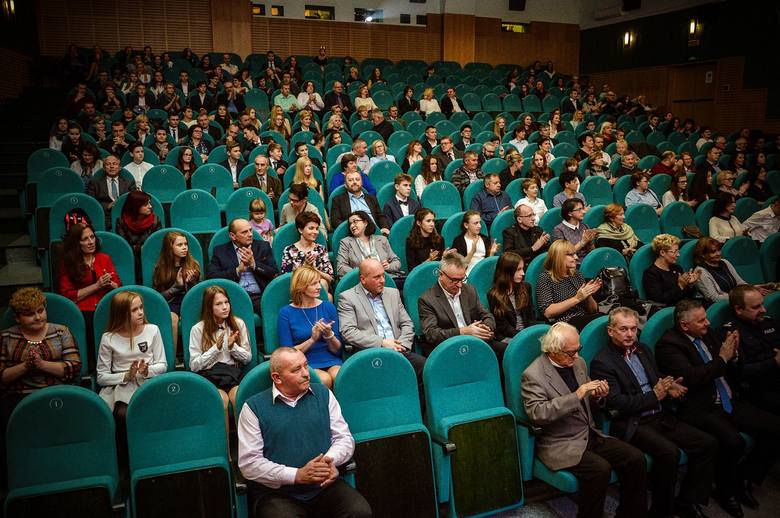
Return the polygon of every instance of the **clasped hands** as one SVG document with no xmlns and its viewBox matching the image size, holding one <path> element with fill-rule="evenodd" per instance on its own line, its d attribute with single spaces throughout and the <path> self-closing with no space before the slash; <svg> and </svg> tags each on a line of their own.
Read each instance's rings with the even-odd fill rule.
<svg viewBox="0 0 780 518">
<path fill-rule="evenodd" d="M 337 478 L 339 474 L 338 470 L 334 463 L 332 458 L 323 454 L 319 454 L 308 462 L 302 467 L 297 469 L 295 480 L 295 484 L 314 484 L 319 483 L 320 487 L 326 487 L 332 484 Z"/>
<path fill-rule="evenodd" d="M 145 360 L 141 359 L 135 361 L 131 364 L 130 369 L 125 373 L 124 380 L 126 382 L 128 382 L 136 377 L 136 375 L 140 373 L 142 376 L 147 377 L 148 375 L 149 364 Z"/>
<path fill-rule="evenodd" d="M 494 334 L 490 327 L 485 324 L 480 320 L 478 320 L 473 322 L 469 325 L 460 329 L 461 334 L 474 336 L 483 340 L 489 340 L 493 338 Z"/>
</svg>

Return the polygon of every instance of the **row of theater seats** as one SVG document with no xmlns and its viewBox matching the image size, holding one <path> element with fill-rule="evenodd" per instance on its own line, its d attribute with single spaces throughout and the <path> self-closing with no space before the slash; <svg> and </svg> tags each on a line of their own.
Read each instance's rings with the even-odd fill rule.
<svg viewBox="0 0 780 518">
<path fill-rule="evenodd" d="M 384 349 L 362 351 L 347 359 L 333 388 L 356 442 L 354 484 L 373 506 L 375 516 L 437 516 L 437 503 L 448 502 L 450 517 L 498 512 L 524 505 L 523 482 L 535 477 L 569 494 L 578 491 L 578 482 L 569 471 L 552 471 L 534 457 L 534 434 L 520 398 L 520 379 L 524 370 L 540 353 L 539 339 L 550 327 L 539 323 L 516 334 L 503 357 L 503 388 L 497 360 L 489 346 L 475 337 L 454 337 L 440 344 L 429 357 L 424 370 L 426 420 L 422 418 L 413 368 L 401 356 Z M 126 416 L 130 463 L 130 495 L 128 505 L 133 516 L 166 516 L 184 512 L 188 516 L 246 516 L 244 496 L 236 487 L 229 463 L 221 400 L 213 385 L 198 375 L 180 371 L 149 379 L 134 395 Z M 12 416 L 8 430 L 10 487 L 7 508 L 12 516 L 41 516 L 56 508 L 62 512 L 82 510 L 86 494 L 97 516 L 111 516 L 112 506 L 120 502 L 113 417 L 103 401 L 94 392 L 78 387 L 58 386 L 44 389 L 22 401 Z M 587 325 L 581 334 L 582 356 L 588 363 L 608 341 L 605 315 Z M 252 368 L 240 384 L 236 406 L 271 386 L 267 361 Z M 652 349 L 662 333 L 673 325 L 673 308 L 664 308 L 650 318 L 642 331 L 641 341 Z M 713 304 L 707 312 L 713 327 L 724 323 L 729 311 L 726 301 Z M 780 294 L 773 294 L 764 301 L 769 313 L 780 318 Z"/>
</svg>

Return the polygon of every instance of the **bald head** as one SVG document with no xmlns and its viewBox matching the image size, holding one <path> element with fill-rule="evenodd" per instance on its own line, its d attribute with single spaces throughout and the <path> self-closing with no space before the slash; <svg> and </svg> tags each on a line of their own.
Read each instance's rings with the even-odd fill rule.
<svg viewBox="0 0 780 518">
<path fill-rule="evenodd" d="M 385 283 L 385 274 L 383 266 L 377 259 L 367 258 L 362 261 L 359 266 L 360 278 L 360 282 L 364 289 L 373 295 L 376 296 L 382 293 Z"/>
</svg>

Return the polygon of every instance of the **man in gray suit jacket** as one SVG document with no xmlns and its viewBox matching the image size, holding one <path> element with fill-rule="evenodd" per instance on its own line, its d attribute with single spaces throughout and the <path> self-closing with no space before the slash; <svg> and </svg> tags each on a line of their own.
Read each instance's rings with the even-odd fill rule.
<svg viewBox="0 0 780 518">
<path fill-rule="evenodd" d="M 450 337 L 462 335 L 472 335 L 489 343 L 496 353 L 500 362 L 507 344 L 494 340 L 495 320 L 492 314 L 482 307 L 474 285 L 464 284 L 466 276 L 466 264 L 463 256 L 456 253 L 444 255 L 441 261 L 438 282 L 426 291 L 418 300 L 419 316 L 425 339 L 423 346 L 426 356 L 439 344 Z"/>
<path fill-rule="evenodd" d="M 385 272 L 381 262 L 372 258 L 366 258 L 360 264 L 360 283 L 354 287 L 341 293 L 338 298 L 338 311 L 341 336 L 344 343 L 351 345 L 357 349 L 366 349 L 374 347 L 383 347 L 398 351 L 412 364 L 418 379 L 418 385 L 422 394 L 422 373 L 425 362 L 425 357 L 412 352 L 414 333 L 413 323 L 403 305 L 399 291 L 395 288 L 385 287 Z"/>
<path fill-rule="evenodd" d="M 542 354 L 523 372 L 521 385 L 524 407 L 532 424 L 540 427 L 542 431 L 536 434 L 536 455 L 551 470 L 566 469 L 574 474 L 580 485 L 578 518 L 602 518 L 605 498 L 612 468 L 617 472 L 620 483 L 620 504 L 615 516 L 638 518 L 647 516 L 646 470 L 645 459 L 641 451 L 617 439 L 606 436 L 599 431 L 594 421 L 591 406 L 594 399 L 606 397 L 610 387 L 605 380 L 589 380 L 585 363 L 577 354 L 581 348 L 577 331 L 572 325 L 563 322 L 554 324 L 541 340 Z"/>
</svg>

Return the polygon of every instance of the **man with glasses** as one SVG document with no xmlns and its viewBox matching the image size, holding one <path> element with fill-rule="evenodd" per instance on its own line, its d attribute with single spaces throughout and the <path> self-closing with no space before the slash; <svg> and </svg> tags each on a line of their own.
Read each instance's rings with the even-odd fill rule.
<svg viewBox="0 0 780 518">
<path fill-rule="evenodd" d="M 610 311 L 607 330 L 609 341 L 592 360 L 591 373 L 594 378 L 606 380 L 610 384 L 605 406 L 616 413 L 611 423 L 610 433 L 638 448 L 653 458 L 650 476 L 652 495 L 651 516 L 701 517 L 700 505 L 707 505 L 712 485 L 718 444 L 712 436 L 677 419 L 667 408 L 667 403 L 684 396 L 687 391 L 681 378 L 660 375 L 653 355 L 646 346 L 638 342 L 638 314 L 630 308 L 620 307 Z M 687 471 L 682 480 L 678 496 L 675 501 L 675 490 L 681 449 L 688 455 Z"/>
<path fill-rule="evenodd" d="M 278 205 L 278 200 L 283 191 L 282 184 L 278 178 L 268 174 L 270 162 L 267 156 L 261 154 L 256 156 L 254 160 L 255 170 L 255 174 L 247 177 L 241 183 L 242 187 L 254 187 L 258 188 L 267 194 L 271 200 L 275 209 Z"/>
<path fill-rule="evenodd" d="M 503 230 L 503 238 L 504 252 L 513 252 L 523 257 L 525 264 L 528 265 L 536 256 L 540 255 L 548 250 L 550 243 L 550 235 L 545 232 L 542 228 L 534 224 L 535 213 L 531 207 L 527 205 L 521 204 L 514 209 L 514 217 L 516 224 Z"/>
<path fill-rule="evenodd" d="M 288 203 L 284 204 L 280 211 L 280 220 L 279 227 L 291 222 L 295 222 L 296 217 L 300 214 L 306 212 L 314 213 L 321 216 L 316 206 L 308 201 L 309 187 L 304 183 L 295 183 L 290 185 L 289 192 Z M 320 216 L 320 231 L 323 235 L 327 239 L 327 232 L 325 222 Z"/>
<path fill-rule="evenodd" d="M 334 106 L 339 106 L 343 115 L 348 119 L 353 110 L 350 98 L 343 91 L 343 83 L 339 81 L 335 81 L 333 86 L 333 90 L 325 95 L 323 102 L 324 102 L 326 111 L 330 109 Z"/>
<path fill-rule="evenodd" d="M 565 469 L 573 473 L 579 483 L 578 518 L 602 518 L 604 511 L 604 503 L 612 469 L 618 473 L 620 497 L 616 516 L 647 517 L 646 465 L 644 456 L 640 450 L 618 439 L 604 435 L 595 424 L 593 416 L 595 401 L 609 395 L 610 387 L 606 380 L 591 380 L 588 376 L 585 361 L 577 355 L 581 348 L 578 331 L 568 323 L 558 322 L 541 338 L 541 355 L 523 372 L 521 385 L 524 407 L 531 423 L 542 429 L 536 436 L 536 456 L 551 470 Z"/>
<path fill-rule="evenodd" d="M 425 339 L 423 349 L 427 356 L 438 344 L 451 337 L 461 335 L 471 335 L 488 342 L 497 354 L 500 361 L 507 344 L 494 340 L 495 320 L 492 314 L 482 306 L 475 287 L 464 283 L 466 279 L 466 263 L 464 257 L 456 252 L 442 257 L 439 273 L 438 282 L 428 289 L 418 300 L 419 316 Z"/>
</svg>

